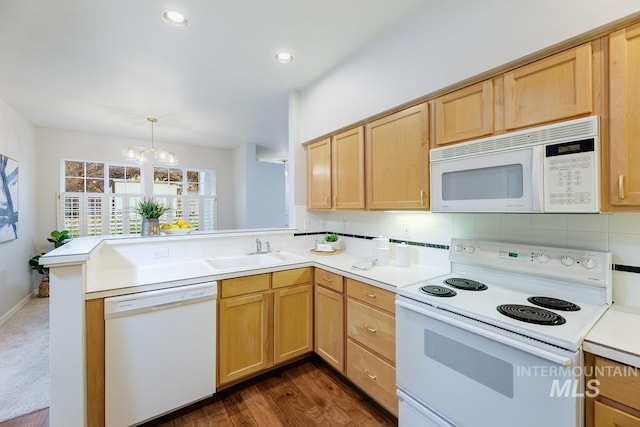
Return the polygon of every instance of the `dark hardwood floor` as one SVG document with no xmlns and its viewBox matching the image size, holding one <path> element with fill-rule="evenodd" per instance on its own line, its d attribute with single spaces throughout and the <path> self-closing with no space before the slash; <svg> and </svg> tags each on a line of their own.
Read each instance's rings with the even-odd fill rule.
<svg viewBox="0 0 640 427">
<path fill-rule="evenodd" d="M 253 379 L 229 389 L 218 392 L 211 398 L 145 424 L 144 427 L 256 426 L 264 427 L 281 426 L 303 427 L 324 426 L 397 426 L 397 419 L 357 389 L 349 382 L 318 358 L 314 356 Z M 0 427 L 45 427 L 49 425 L 48 408 L 20 418 L 0 423 Z"/>
</svg>

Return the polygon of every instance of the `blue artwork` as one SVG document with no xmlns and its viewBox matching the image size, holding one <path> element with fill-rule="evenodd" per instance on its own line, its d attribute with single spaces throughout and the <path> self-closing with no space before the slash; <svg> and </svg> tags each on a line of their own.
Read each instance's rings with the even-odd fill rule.
<svg viewBox="0 0 640 427">
<path fill-rule="evenodd" d="M 18 235 L 18 162 L 0 154 L 0 242 L 17 239 Z"/>
</svg>

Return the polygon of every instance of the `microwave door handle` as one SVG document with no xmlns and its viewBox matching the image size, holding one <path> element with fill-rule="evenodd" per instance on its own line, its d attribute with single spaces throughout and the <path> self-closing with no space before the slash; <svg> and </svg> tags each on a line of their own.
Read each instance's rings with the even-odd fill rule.
<svg viewBox="0 0 640 427">
<path fill-rule="evenodd" d="M 466 322 L 447 316 L 437 312 L 438 309 L 432 310 L 410 304 L 396 298 L 395 305 L 397 306 L 423 315 L 469 332 L 506 345 L 549 361 L 562 366 L 570 366 L 574 363 L 571 358 L 559 355 L 541 348 L 511 338 L 494 332 L 488 329 L 482 328 Z"/>
<path fill-rule="evenodd" d="M 532 169 L 531 173 L 532 209 L 535 212 L 543 212 L 543 203 L 542 196 L 544 188 L 543 176 L 544 146 L 534 146 L 532 152 L 532 161 L 531 165 Z"/>
</svg>

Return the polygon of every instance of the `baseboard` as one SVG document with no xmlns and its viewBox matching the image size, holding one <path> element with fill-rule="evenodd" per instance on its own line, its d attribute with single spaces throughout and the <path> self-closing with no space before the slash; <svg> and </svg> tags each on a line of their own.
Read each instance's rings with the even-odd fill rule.
<svg viewBox="0 0 640 427">
<path fill-rule="evenodd" d="M 5 322 L 9 320 L 10 317 L 27 303 L 33 297 L 38 295 L 38 289 L 35 289 L 34 291 L 29 294 L 25 297 L 17 304 L 10 310 L 0 318 L 0 326 L 4 324 Z"/>
</svg>

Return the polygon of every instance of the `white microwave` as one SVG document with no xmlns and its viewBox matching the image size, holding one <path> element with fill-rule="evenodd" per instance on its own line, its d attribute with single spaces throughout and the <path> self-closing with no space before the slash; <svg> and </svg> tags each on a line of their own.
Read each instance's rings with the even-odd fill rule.
<svg viewBox="0 0 640 427">
<path fill-rule="evenodd" d="M 523 130 L 430 150 L 430 182 L 431 212 L 515 212 L 598 213 L 600 208 L 599 173 L 599 121 L 597 115 L 589 117 Z"/>
</svg>

